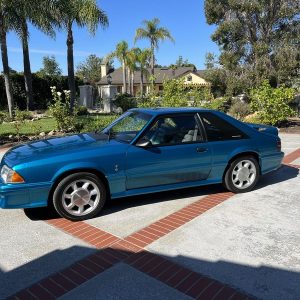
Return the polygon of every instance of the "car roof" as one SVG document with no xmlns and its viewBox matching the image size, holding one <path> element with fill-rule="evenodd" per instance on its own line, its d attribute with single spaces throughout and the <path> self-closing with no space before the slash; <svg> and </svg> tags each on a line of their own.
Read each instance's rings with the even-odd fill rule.
<svg viewBox="0 0 300 300">
<path fill-rule="evenodd" d="M 171 108 L 165 107 L 159 107 L 157 108 L 135 108 L 130 110 L 133 111 L 138 111 L 146 113 L 153 115 L 161 115 L 179 113 L 196 113 L 202 111 L 211 111 L 211 110 L 204 108 L 186 107 L 175 108 L 169 107 Z"/>
</svg>

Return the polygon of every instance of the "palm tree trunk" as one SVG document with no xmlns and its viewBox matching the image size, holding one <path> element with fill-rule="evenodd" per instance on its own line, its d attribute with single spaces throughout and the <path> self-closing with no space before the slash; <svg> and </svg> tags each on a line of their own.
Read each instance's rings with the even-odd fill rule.
<svg viewBox="0 0 300 300">
<path fill-rule="evenodd" d="M 134 72 L 135 71 L 131 72 L 131 95 L 135 96 L 134 95 Z"/>
<path fill-rule="evenodd" d="M 155 61 L 155 57 L 154 50 L 155 52 L 154 45 L 154 44 L 151 40 L 151 75 L 154 76 L 154 69 Z"/>
<path fill-rule="evenodd" d="M 151 41 L 151 89 L 153 93 L 154 91 L 154 85 L 155 81 L 154 74 L 155 56 L 155 52 L 154 54 L 155 49 L 153 41 Z"/>
<path fill-rule="evenodd" d="M 73 111 L 76 99 L 76 89 L 75 85 L 74 66 L 73 46 L 74 41 L 73 38 L 72 26 L 72 22 L 68 24 L 67 35 L 67 55 L 68 75 L 68 82 L 70 93 L 70 113 L 73 113 Z"/>
<path fill-rule="evenodd" d="M 32 110 L 33 108 L 33 101 L 32 80 L 32 75 L 31 70 L 29 53 L 28 40 L 28 27 L 25 19 L 23 20 L 22 21 L 22 41 L 23 55 L 24 75 L 25 86 L 26 94 L 26 98 L 27 110 Z"/>
<path fill-rule="evenodd" d="M 125 61 L 124 59 L 122 63 L 123 73 L 123 91 L 121 92 L 126 93 L 127 91 L 127 85 L 126 72 L 126 68 Z"/>
<path fill-rule="evenodd" d="M 128 78 L 128 89 L 127 93 L 130 94 L 131 92 L 131 73 L 129 68 L 127 68 L 128 76 L 127 80 Z"/>
<path fill-rule="evenodd" d="M 3 72 L 5 81 L 5 86 L 7 99 L 9 112 L 10 117 L 14 116 L 13 115 L 13 106 L 14 104 L 13 99 L 12 88 L 11 84 L 9 67 L 8 62 L 7 46 L 6 39 L 6 33 L 3 25 L 3 19 L 1 15 L 0 16 L 0 36 L 1 52 L 3 68 Z"/>
<path fill-rule="evenodd" d="M 140 79 L 140 95 L 142 99 L 143 97 L 143 69 L 141 65 L 140 76 L 141 76 Z"/>
</svg>

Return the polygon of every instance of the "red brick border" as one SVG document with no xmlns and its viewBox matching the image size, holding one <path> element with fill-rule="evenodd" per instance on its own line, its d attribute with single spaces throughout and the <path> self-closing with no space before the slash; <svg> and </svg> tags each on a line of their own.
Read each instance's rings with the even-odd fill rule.
<svg viewBox="0 0 300 300">
<path fill-rule="evenodd" d="M 295 160 L 300 157 L 300 148 L 298 148 L 298 149 L 292 152 L 286 156 L 284 157 L 283 162 L 283 163 L 288 164 L 292 163 Z"/>
<path fill-rule="evenodd" d="M 64 219 L 53 219 L 45 222 L 51 225 L 85 242 L 90 244 L 98 249 L 105 248 L 121 240 L 121 239 L 109 233 L 81 221 L 79 222 L 74 222 Z"/>
</svg>

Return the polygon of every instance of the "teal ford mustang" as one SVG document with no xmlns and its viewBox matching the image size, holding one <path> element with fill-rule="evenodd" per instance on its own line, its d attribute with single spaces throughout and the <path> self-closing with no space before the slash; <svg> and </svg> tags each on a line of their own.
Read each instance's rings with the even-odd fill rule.
<svg viewBox="0 0 300 300">
<path fill-rule="evenodd" d="M 276 128 L 271 126 L 245 124 L 221 112 L 195 108 L 160 108 L 156 109 L 131 109 L 102 131 L 47 139 L 29 143 L 13 148 L 5 154 L 1 162 L 0 191 L 0 208 L 29 208 L 53 205 L 62 217 L 72 220 L 83 220 L 96 216 L 102 209 L 107 199 L 212 184 L 223 183 L 228 190 L 237 193 L 250 191 L 256 184 L 260 176 L 278 168 L 282 162 L 281 142 Z"/>
</svg>

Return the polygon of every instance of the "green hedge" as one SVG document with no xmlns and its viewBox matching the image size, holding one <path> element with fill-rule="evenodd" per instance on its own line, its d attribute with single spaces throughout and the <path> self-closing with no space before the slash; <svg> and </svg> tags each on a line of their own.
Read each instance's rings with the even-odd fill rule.
<svg viewBox="0 0 300 300">
<path fill-rule="evenodd" d="M 35 74 L 32 74 L 33 95 L 34 107 L 36 109 L 46 109 L 52 98 L 50 87 L 52 86 L 56 86 L 58 91 L 64 90 L 68 89 L 68 76 L 50 77 L 48 76 L 44 77 L 40 77 Z M 11 74 L 12 85 L 14 100 L 15 105 L 22 109 L 26 109 L 26 95 L 23 74 Z M 0 74 L 0 109 L 7 109 L 7 102 L 5 89 L 4 78 Z M 79 93 L 78 86 L 83 84 L 82 80 L 75 78 L 76 80 L 77 93 Z"/>
</svg>

